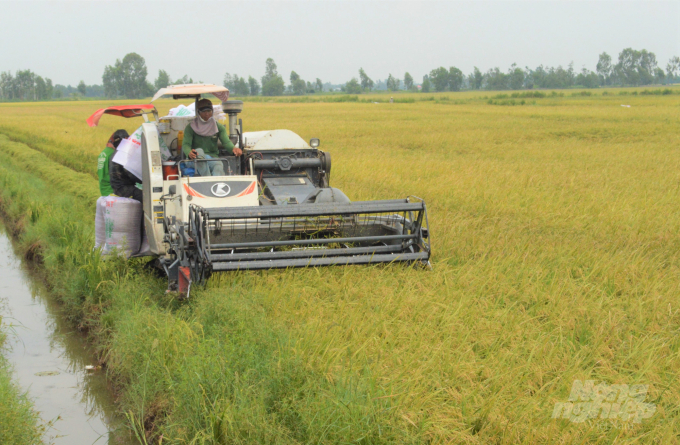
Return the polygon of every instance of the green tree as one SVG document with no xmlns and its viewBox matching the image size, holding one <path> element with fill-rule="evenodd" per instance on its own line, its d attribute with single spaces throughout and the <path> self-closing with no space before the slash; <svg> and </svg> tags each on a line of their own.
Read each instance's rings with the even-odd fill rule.
<svg viewBox="0 0 680 445">
<path fill-rule="evenodd" d="M 390 74 L 389 73 L 386 83 L 388 90 L 393 91 L 398 91 L 399 89 L 400 84 L 400 80 L 394 77 Z"/>
<path fill-rule="evenodd" d="M 323 84 L 320 78 L 317 78 L 315 84 L 315 88 L 316 92 L 323 92 Z"/>
<path fill-rule="evenodd" d="M 600 84 L 600 77 L 597 73 L 590 71 L 583 67 L 581 73 L 578 74 L 575 81 L 576 85 L 580 85 L 589 88 L 597 88 Z"/>
<path fill-rule="evenodd" d="M 248 81 L 251 96 L 256 96 L 259 94 L 260 86 L 257 80 L 251 76 L 249 76 Z"/>
<path fill-rule="evenodd" d="M 449 87 L 451 91 L 460 91 L 463 85 L 464 80 L 464 76 L 461 70 L 455 67 L 450 67 L 449 72 Z"/>
<path fill-rule="evenodd" d="M 532 72 L 529 68 L 525 66 L 524 73 L 525 74 L 524 79 L 524 88 L 529 89 L 533 89 L 534 87 L 534 81 L 533 77 Z"/>
<path fill-rule="evenodd" d="M 178 79 L 174 82 L 174 85 L 182 85 L 193 84 L 194 82 L 192 78 L 185 74 L 184 76 Z"/>
<path fill-rule="evenodd" d="M 250 87 L 247 81 L 243 78 L 235 74 L 233 76 L 228 73 L 226 73 L 224 77 L 223 84 L 226 88 L 228 88 L 231 94 L 235 96 L 248 96 L 250 93 Z"/>
<path fill-rule="evenodd" d="M 640 51 L 630 48 L 626 48 L 619 53 L 619 58 L 614 70 L 618 80 L 621 84 L 634 85 L 648 85 L 654 81 L 654 71 L 657 67 L 657 63 L 655 54 L 644 49 Z"/>
<path fill-rule="evenodd" d="M 371 91 L 371 90 L 374 86 L 374 81 L 368 77 L 366 73 L 361 67 L 359 71 L 361 88 L 365 91 Z"/>
<path fill-rule="evenodd" d="M 248 82 L 242 77 L 238 77 L 237 81 L 236 82 L 236 90 L 239 96 L 248 96 L 250 93 L 250 88 Z"/>
<path fill-rule="evenodd" d="M 297 79 L 291 86 L 292 91 L 294 95 L 304 95 L 307 90 L 307 83 L 302 79 Z"/>
<path fill-rule="evenodd" d="M 237 75 L 232 76 L 230 73 L 225 73 L 223 80 L 223 86 L 231 91 L 230 92 L 230 93 L 235 94 L 235 84 L 238 77 Z"/>
<path fill-rule="evenodd" d="M 639 69 L 641 80 L 643 85 L 647 85 L 653 83 L 655 79 L 655 75 L 654 74 L 657 67 L 657 62 L 655 54 L 644 49 L 640 51 L 640 64 Z"/>
<path fill-rule="evenodd" d="M 283 94 L 285 87 L 284 82 L 281 76 L 276 76 L 265 83 L 262 87 L 262 96 L 279 96 Z"/>
<path fill-rule="evenodd" d="M 149 85 L 146 79 L 147 75 L 147 70 L 144 58 L 136 53 L 128 53 L 122 61 L 118 58 L 113 66 L 106 66 L 102 79 L 105 93 L 109 97 L 123 96 L 127 98 L 139 98 L 146 97 L 149 93 Z"/>
<path fill-rule="evenodd" d="M 102 82 L 105 92 L 105 96 L 111 98 L 115 98 L 121 95 L 122 87 L 120 80 L 120 73 L 119 75 L 120 67 L 119 59 L 116 64 L 112 66 L 106 66 L 102 78 Z"/>
<path fill-rule="evenodd" d="M 676 56 L 670 58 L 667 64 L 666 69 L 667 78 L 669 82 L 673 82 L 677 76 L 680 69 L 680 57 Z"/>
<path fill-rule="evenodd" d="M 678 70 L 680 67 L 680 57 L 675 56 L 670 58 L 666 66 L 666 79 L 667 83 L 672 83 L 677 74 Z"/>
<path fill-rule="evenodd" d="M 83 96 L 85 96 L 87 91 L 87 87 L 83 80 L 81 80 L 77 87 L 77 91 Z"/>
<path fill-rule="evenodd" d="M 14 78 L 10 71 L 0 73 L 0 100 L 11 100 L 14 98 L 13 89 Z"/>
<path fill-rule="evenodd" d="M 393 91 L 393 86 L 394 80 L 392 75 L 390 73 L 386 81 L 386 86 L 388 91 Z"/>
<path fill-rule="evenodd" d="M 45 80 L 40 76 L 36 76 L 35 80 L 36 92 L 36 96 L 39 101 L 49 100 L 52 97 L 47 95 L 47 86 Z"/>
<path fill-rule="evenodd" d="M 43 93 L 42 100 L 50 100 L 53 98 L 54 90 L 53 84 L 51 79 L 47 78 L 45 78 L 44 95 Z"/>
<path fill-rule="evenodd" d="M 158 76 L 154 82 L 154 86 L 156 90 L 167 87 L 167 86 L 171 85 L 171 79 L 168 73 L 164 70 L 159 70 Z"/>
<path fill-rule="evenodd" d="M 480 71 L 478 67 L 475 66 L 472 75 L 471 88 L 477 90 L 481 89 L 484 77 L 482 72 Z"/>
<path fill-rule="evenodd" d="M 344 91 L 349 94 L 358 94 L 362 92 L 362 88 L 357 78 L 352 78 L 351 80 L 347 82 L 344 86 Z"/>
<path fill-rule="evenodd" d="M 658 67 L 654 69 L 654 75 L 655 83 L 659 84 L 663 84 L 665 79 L 665 73 L 663 69 Z"/>
<path fill-rule="evenodd" d="M 603 85 L 611 85 L 612 63 L 611 57 L 606 52 L 602 52 L 599 56 L 598 62 L 596 66 L 596 69 L 599 76 Z"/>
<path fill-rule="evenodd" d="M 100 85 L 89 85 L 86 89 L 86 96 L 89 97 L 104 97 L 104 90 L 102 86 Z M 153 85 L 149 85 L 149 90 L 152 94 L 154 91 Z"/>
<path fill-rule="evenodd" d="M 277 68 L 276 64 L 272 58 L 268 58 L 266 61 L 265 74 L 261 80 L 261 84 L 264 86 L 268 82 L 278 76 Z"/>
<path fill-rule="evenodd" d="M 404 76 L 404 86 L 406 90 L 413 90 L 413 86 L 414 82 L 413 78 L 407 71 Z"/>
<path fill-rule="evenodd" d="M 266 63 L 265 74 L 262 78 L 262 96 L 277 96 L 282 95 L 285 90 L 285 85 L 282 77 L 277 73 L 277 66 L 272 58 L 267 58 Z"/>
<path fill-rule="evenodd" d="M 26 101 L 36 100 L 35 79 L 35 74 L 30 70 L 17 70 L 14 80 L 15 84 L 14 88 L 17 100 L 18 99 Z"/>
<path fill-rule="evenodd" d="M 525 79 L 525 71 L 513 64 L 509 70 L 508 75 L 508 81 L 510 89 L 517 90 L 522 89 Z"/>
<path fill-rule="evenodd" d="M 503 90 L 508 89 L 508 76 L 504 73 L 497 67 L 489 70 L 484 76 L 485 89 L 490 90 Z"/>
<path fill-rule="evenodd" d="M 640 81 L 639 75 L 637 69 L 636 69 L 639 62 L 639 52 L 634 50 L 631 48 L 626 48 L 619 53 L 619 59 L 614 69 L 618 80 L 621 84 L 635 85 L 639 85 Z"/>
<path fill-rule="evenodd" d="M 293 70 L 290 75 L 291 88 L 291 92 L 295 95 L 304 95 L 307 89 L 307 85 L 305 81 Z"/>
<path fill-rule="evenodd" d="M 425 93 L 431 91 L 432 87 L 431 80 L 430 82 L 429 76 L 426 75 L 423 77 L 423 81 L 421 87 L 421 91 Z"/>
<path fill-rule="evenodd" d="M 315 84 L 313 84 L 309 81 L 306 81 L 306 93 L 312 94 L 315 93 L 315 89 L 314 88 Z"/>
<path fill-rule="evenodd" d="M 121 66 L 121 70 L 124 88 L 124 95 L 128 98 L 141 98 L 149 95 L 146 78 L 147 76 L 147 68 L 143 57 L 135 53 L 128 53 L 123 59 Z"/>
<path fill-rule="evenodd" d="M 447 91 L 449 84 L 449 72 L 445 67 L 440 67 L 432 70 L 429 75 L 429 78 L 432 83 L 436 92 Z"/>
</svg>

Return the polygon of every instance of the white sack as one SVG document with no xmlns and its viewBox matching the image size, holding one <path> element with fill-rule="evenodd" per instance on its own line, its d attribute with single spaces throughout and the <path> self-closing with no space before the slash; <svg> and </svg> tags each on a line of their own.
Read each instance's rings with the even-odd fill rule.
<svg viewBox="0 0 680 445">
<path fill-rule="evenodd" d="M 195 116 L 195 102 L 192 102 L 188 107 L 182 104 L 175 108 L 171 109 L 166 117 L 186 117 Z"/>
<path fill-rule="evenodd" d="M 121 141 L 113 158 L 113 162 L 122 165 L 128 171 L 134 175 L 142 182 L 142 154 L 141 150 L 142 132 L 141 125 L 131 136 Z M 162 160 L 165 161 L 171 157 L 171 153 L 160 134 L 158 134 L 159 146 Z"/>
<path fill-rule="evenodd" d="M 196 115 L 195 110 L 195 102 L 193 102 L 188 106 L 180 104 L 177 108 L 172 108 L 164 118 L 179 117 L 193 117 Z M 213 105 L 213 116 L 217 122 L 226 119 L 226 115 L 222 109 L 221 103 L 217 105 Z"/>
<path fill-rule="evenodd" d="M 129 139 L 123 139 L 120 143 L 112 160 L 123 167 L 138 178 L 141 183 L 142 180 L 142 166 L 141 145 Z"/>
<path fill-rule="evenodd" d="M 104 243 L 102 247 L 102 254 L 106 255 L 111 254 L 115 250 L 129 257 L 139 251 L 141 241 L 142 205 L 136 200 L 129 198 L 109 197 L 103 197 L 98 200 L 98 207 L 101 207 L 104 223 L 105 232 L 104 235 Z"/>
<path fill-rule="evenodd" d="M 222 105 L 214 105 L 213 107 L 214 113 L 213 111 L 213 116 L 216 121 L 220 121 L 224 120 L 228 117 L 227 116 L 222 109 Z"/>
</svg>

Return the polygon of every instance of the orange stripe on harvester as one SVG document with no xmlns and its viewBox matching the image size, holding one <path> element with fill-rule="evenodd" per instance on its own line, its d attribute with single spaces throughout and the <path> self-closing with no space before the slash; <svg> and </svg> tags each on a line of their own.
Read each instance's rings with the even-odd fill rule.
<svg viewBox="0 0 680 445">
<path fill-rule="evenodd" d="M 186 191 L 189 195 L 202 198 L 206 198 L 207 197 L 199 193 L 192 188 L 190 187 L 186 184 L 184 184 L 184 187 Z"/>
</svg>

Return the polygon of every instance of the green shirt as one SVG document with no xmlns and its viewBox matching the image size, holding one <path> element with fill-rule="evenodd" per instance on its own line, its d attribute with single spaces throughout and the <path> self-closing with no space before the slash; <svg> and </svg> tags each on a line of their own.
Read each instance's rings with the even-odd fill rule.
<svg viewBox="0 0 680 445">
<path fill-rule="evenodd" d="M 203 149 L 205 154 L 214 157 L 219 157 L 218 146 L 218 137 L 224 147 L 231 155 L 233 152 L 234 145 L 230 140 L 225 126 L 217 122 L 218 131 L 215 135 L 209 136 L 201 136 L 195 133 L 190 124 L 185 128 L 182 146 L 182 150 L 187 157 L 191 150 L 199 148 Z"/>
<path fill-rule="evenodd" d="M 112 188 L 110 184 L 109 167 L 109 162 L 116 150 L 107 146 L 101 153 L 98 158 L 97 169 L 98 176 L 99 180 L 99 185 L 101 196 L 108 196 L 114 193 Z"/>
</svg>

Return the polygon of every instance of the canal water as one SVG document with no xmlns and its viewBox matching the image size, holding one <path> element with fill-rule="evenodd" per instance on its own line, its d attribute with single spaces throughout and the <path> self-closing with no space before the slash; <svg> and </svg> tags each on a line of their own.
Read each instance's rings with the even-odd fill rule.
<svg viewBox="0 0 680 445">
<path fill-rule="evenodd" d="M 4 354 L 14 366 L 14 379 L 29 396 L 44 422 L 52 422 L 44 439 L 45 443 L 59 445 L 130 445 L 137 442 L 133 441 L 123 425 L 123 419 L 116 414 L 112 394 L 107 385 L 104 370 L 88 371 L 85 366 L 96 366 L 94 353 L 83 337 L 67 323 L 59 307 L 40 284 L 31 279 L 31 275 L 16 254 L 4 228 L 0 223 L 0 313 L 4 318 L 3 324 L 11 324 Z"/>
</svg>

